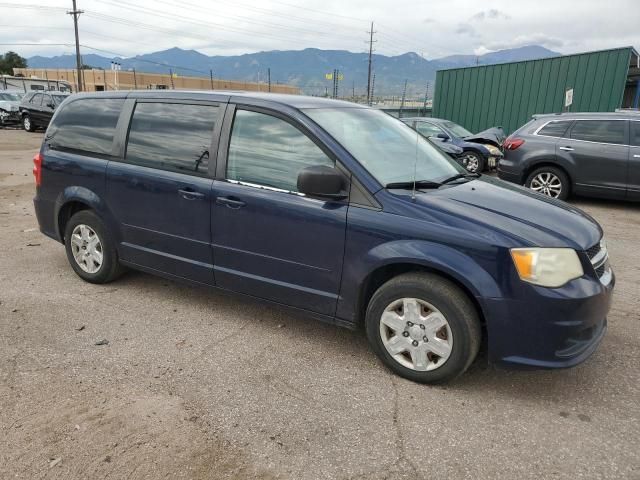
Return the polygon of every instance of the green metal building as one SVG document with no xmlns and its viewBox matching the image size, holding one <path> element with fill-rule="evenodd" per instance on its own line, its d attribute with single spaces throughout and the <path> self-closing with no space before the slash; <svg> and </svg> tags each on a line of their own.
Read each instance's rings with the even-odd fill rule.
<svg viewBox="0 0 640 480">
<path fill-rule="evenodd" d="M 433 110 L 433 117 L 448 119 L 460 124 L 472 132 L 477 132 L 495 126 L 502 126 L 507 134 L 512 132 L 525 123 L 536 113 L 556 113 L 564 111 L 607 112 L 622 108 L 638 108 L 640 100 L 640 59 L 637 51 L 632 47 L 622 48 L 510 63 L 443 70 L 437 71 Z M 573 89 L 573 103 L 565 108 L 566 91 Z"/>
</svg>

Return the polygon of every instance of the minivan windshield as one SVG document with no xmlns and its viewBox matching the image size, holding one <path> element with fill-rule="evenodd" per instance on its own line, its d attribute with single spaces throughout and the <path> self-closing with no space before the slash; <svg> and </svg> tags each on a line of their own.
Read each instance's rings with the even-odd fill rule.
<svg viewBox="0 0 640 480">
<path fill-rule="evenodd" d="M 397 119 L 379 110 L 367 108 L 320 108 L 316 109 L 303 109 L 304 113 L 317 123 L 332 136 L 384 186 L 393 183 L 420 181 L 439 182 L 465 171 L 420 134 Z"/>
</svg>

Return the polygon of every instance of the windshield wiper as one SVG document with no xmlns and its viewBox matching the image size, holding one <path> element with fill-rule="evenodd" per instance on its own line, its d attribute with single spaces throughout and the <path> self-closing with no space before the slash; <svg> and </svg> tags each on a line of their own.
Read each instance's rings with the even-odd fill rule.
<svg viewBox="0 0 640 480">
<path fill-rule="evenodd" d="M 428 180 L 418 180 L 416 181 L 408 181 L 394 182 L 386 184 L 384 188 L 391 189 L 403 189 L 407 188 L 412 189 L 415 183 L 415 188 L 437 188 L 441 186 L 441 183 L 435 182 Z"/>
<path fill-rule="evenodd" d="M 479 178 L 482 175 L 478 173 L 460 173 L 441 181 L 441 185 L 447 184 L 456 180 L 461 179 Z"/>
</svg>

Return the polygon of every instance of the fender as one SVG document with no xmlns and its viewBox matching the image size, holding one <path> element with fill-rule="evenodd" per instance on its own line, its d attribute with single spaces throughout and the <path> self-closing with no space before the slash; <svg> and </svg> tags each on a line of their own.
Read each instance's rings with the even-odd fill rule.
<svg viewBox="0 0 640 480">
<path fill-rule="evenodd" d="M 79 186 L 69 186 L 63 189 L 55 200 L 54 209 L 55 226 L 57 238 L 62 242 L 64 233 L 60 231 L 58 219 L 61 211 L 67 205 L 72 202 L 78 202 L 86 205 L 91 209 L 97 212 L 109 227 L 117 224 L 114 220 L 112 213 L 107 206 L 105 201 L 93 191 L 87 188 Z"/>
<path fill-rule="evenodd" d="M 377 245 L 357 260 L 351 263 L 345 263 L 341 291 L 336 314 L 338 318 L 352 322 L 356 322 L 360 313 L 358 309 L 360 305 L 364 284 L 371 274 L 380 268 L 392 265 L 415 265 L 439 272 L 453 279 L 465 287 L 482 304 L 482 297 L 498 298 L 503 295 L 497 282 L 485 269 L 469 256 L 458 250 L 443 244 L 421 240 L 398 240 Z"/>
</svg>

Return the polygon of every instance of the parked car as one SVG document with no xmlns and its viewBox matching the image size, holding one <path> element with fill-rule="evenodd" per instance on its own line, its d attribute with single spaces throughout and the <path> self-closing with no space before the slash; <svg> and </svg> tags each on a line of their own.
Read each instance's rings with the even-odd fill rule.
<svg viewBox="0 0 640 480">
<path fill-rule="evenodd" d="M 18 92 L 7 90 L 0 90 L 0 125 L 4 125 L 20 123 L 19 107 L 22 95 Z"/>
<path fill-rule="evenodd" d="M 48 125 L 56 109 L 70 94 L 59 92 L 29 92 L 23 96 L 19 109 L 22 123 L 25 130 L 31 132 L 38 128 L 46 128 Z"/>
<path fill-rule="evenodd" d="M 492 169 L 496 167 L 498 161 L 503 155 L 501 148 L 504 137 L 504 133 L 501 128 L 495 127 L 474 135 L 463 127 L 451 121 L 437 118 L 418 117 L 402 118 L 402 121 L 416 130 L 424 136 L 446 144 L 452 144 L 463 149 L 463 153 L 456 158 L 467 170 L 473 173 L 484 171 L 488 168 Z"/>
<path fill-rule="evenodd" d="M 499 162 L 498 175 L 505 180 L 520 184 L 546 195 L 564 200 L 572 194 L 615 199 L 640 200 L 640 114 L 631 112 L 612 113 L 585 113 L 538 115 L 505 140 L 505 158 Z"/>
<path fill-rule="evenodd" d="M 41 232 L 64 244 L 70 265 L 83 280 L 102 284 L 116 279 L 126 267 L 277 303 L 324 321 L 354 329 L 363 324 L 373 350 L 392 371 L 414 381 L 430 383 L 448 381 L 465 371 L 477 354 L 483 335 L 487 335 L 489 361 L 504 365 L 552 368 L 573 366 L 591 355 L 603 337 L 615 281 L 600 226 L 580 210 L 487 176 L 468 173 L 420 135 L 382 111 L 342 101 L 290 95 L 224 92 L 134 91 L 71 96 L 57 110 L 34 160 L 35 208 Z"/>
</svg>

